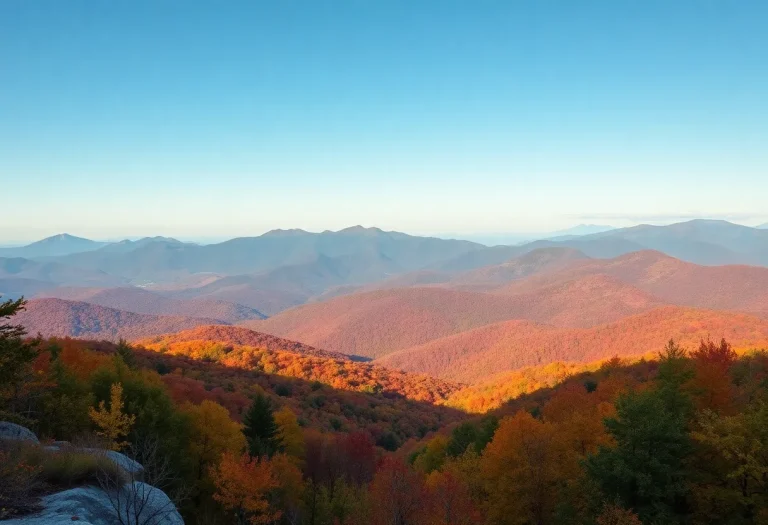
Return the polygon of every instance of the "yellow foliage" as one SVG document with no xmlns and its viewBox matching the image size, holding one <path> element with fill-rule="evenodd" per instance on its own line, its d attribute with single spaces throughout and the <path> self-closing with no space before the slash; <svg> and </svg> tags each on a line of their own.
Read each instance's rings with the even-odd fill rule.
<svg viewBox="0 0 768 525">
<path fill-rule="evenodd" d="M 224 453 L 229 453 L 237 457 L 245 450 L 246 441 L 239 424 L 231 419 L 228 411 L 222 406 L 206 399 L 199 405 L 186 404 L 182 409 L 191 417 L 192 429 L 192 436 L 189 444 L 191 456 L 196 462 L 199 479 L 215 464 Z"/>
<path fill-rule="evenodd" d="M 135 416 L 125 414 L 123 411 L 124 406 L 123 393 L 123 389 L 120 383 L 111 384 L 110 393 L 110 408 L 106 409 L 104 401 L 100 401 L 98 409 L 90 408 L 89 413 L 90 418 L 99 429 L 96 435 L 106 438 L 111 449 L 117 451 L 129 444 L 122 439 L 127 436 L 135 422 Z"/>
<path fill-rule="evenodd" d="M 290 408 L 285 407 L 274 413 L 274 420 L 278 427 L 278 435 L 284 450 L 287 455 L 295 459 L 303 460 L 305 452 L 305 445 L 304 434 L 298 423 L 296 416 Z"/>
</svg>

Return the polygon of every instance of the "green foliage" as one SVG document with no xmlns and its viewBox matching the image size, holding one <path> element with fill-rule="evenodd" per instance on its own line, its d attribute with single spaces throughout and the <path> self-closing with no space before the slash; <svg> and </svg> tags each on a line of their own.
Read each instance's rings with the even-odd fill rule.
<svg viewBox="0 0 768 525">
<path fill-rule="evenodd" d="M 618 501 L 624 506 L 635 511 L 645 523 L 673 523 L 681 521 L 680 516 L 686 511 L 685 502 L 687 492 L 684 463 L 691 450 L 690 439 L 686 431 L 684 403 L 669 403 L 671 392 L 663 386 L 656 390 L 640 392 L 630 392 L 621 396 L 616 404 L 617 417 L 605 419 L 605 426 L 617 444 L 614 448 L 602 447 L 598 453 L 588 458 L 586 465 L 587 472 L 600 487 L 607 501 Z"/>
<path fill-rule="evenodd" d="M 121 358 L 128 368 L 133 369 L 137 368 L 136 359 L 133 350 L 126 340 L 121 338 L 118 343 L 116 350 L 117 355 Z"/>
<path fill-rule="evenodd" d="M 457 457 L 463 454 L 469 446 L 474 446 L 475 451 L 479 453 L 483 451 L 487 445 L 492 439 L 495 432 L 498 427 L 498 418 L 492 416 L 487 417 L 478 425 L 469 422 L 463 423 L 453 429 L 446 451 L 449 456 L 453 457 Z"/>
<path fill-rule="evenodd" d="M 167 459 L 172 471 L 182 477 L 184 473 L 193 470 L 188 456 L 185 452 L 188 443 L 191 430 L 190 422 L 187 416 L 176 408 L 160 378 L 154 371 L 142 370 L 130 370 L 120 358 L 116 358 L 110 367 L 101 369 L 95 372 L 91 379 L 91 390 L 94 395 L 94 407 L 101 401 L 109 403 L 111 384 L 122 383 L 125 403 L 125 412 L 136 419 L 127 440 L 131 443 L 136 443 L 139 439 L 156 441 L 160 447 L 159 454 Z M 140 456 L 136 458 L 140 463 L 145 459 Z"/>
<path fill-rule="evenodd" d="M 279 430 L 274 418 L 274 414 L 269 399 L 262 394 L 258 394 L 243 418 L 243 432 L 247 440 L 249 452 L 252 457 L 271 457 L 281 449 L 281 442 L 278 435 Z"/>
<path fill-rule="evenodd" d="M 376 445 L 388 451 L 395 451 L 400 447 L 400 443 L 397 437 L 393 432 L 388 431 L 383 433 L 378 437 L 376 441 Z"/>
<path fill-rule="evenodd" d="M 90 419 L 88 415 L 88 409 L 94 405 L 94 397 L 90 390 L 90 386 L 85 382 L 77 379 L 57 357 L 51 365 L 51 370 L 49 376 L 49 382 L 53 385 L 43 393 L 39 401 L 40 411 L 39 421 L 36 427 L 38 434 L 45 437 L 51 437 L 60 440 L 70 440 L 90 427 Z"/>
<path fill-rule="evenodd" d="M 39 353 L 39 340 L 25 341 L 26 332 L 22 326 L 4 322 L 24 309 L 25 302 L 23 298 L 16 300 L 10 300 L 0 303 L 0 410 L 8 410 L 16 413 L 20 409 L 23 386 L 31 380 L 31 366 Z"/>
</svg>

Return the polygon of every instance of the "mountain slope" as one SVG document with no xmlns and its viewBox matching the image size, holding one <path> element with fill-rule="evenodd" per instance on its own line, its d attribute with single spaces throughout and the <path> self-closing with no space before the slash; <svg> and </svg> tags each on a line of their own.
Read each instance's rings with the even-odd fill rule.
<svg viewBox="0 0 768 525">
<path fill-rule="evenodd" d="M 768 232 L 758 229 L 719 220 L 704 220 L 699 219 L 665 226 L 643 225 L 590 235 L 581 239 L 593 240 L 619 239 L 639 244 L 648 249 L 657 250 L 674 257 L 699 264 L 713 265 L 722 264 L 751 264 L 768 265 Z"/>
<path fill-rule="evenodd" d="M 481 289 L 493 288 L 505 283 L 521 279 L 536 274 L 554 272 L 567 268 L 575 262 L 590 259 L 586 255 L 578 250 L 570 248 L 553 247 L 532 250 L 501 264 L 483 267 L 458 274 L 448 280 L 449 285 L 454 287 L 462 285 L 475 286 Z"/>
<path fill-rule="evenodd" d="M 83 269 L 57 262 L 43 261 L 35 261 L 19 257 L 13 258 L 6 258 L 0 257 L 0 278 L 8 278 L 31 279 L 50 283 L 51 287 L 59 285 L 76 286 L 115 286 L 125 283 L 124 279 L 118 278 L 100 271 Z"/>
<path fill-rule="evenodd" d="M 543 287 L 566 283 L 590 275 L 606 275 L 642 290 L 670 304 L 717 309 L 749 312 L 768 317 L 768 268 L 737 265 L 713 266 L 703 266 L 682 261 L 655 251 L 646 251 L 631 253 L 611 260 L 581 260 L 560 272 L 532 276 L 526 279 L 514 282 L 497 289 L 497 293 L 516 295 L 523 293 L 533 293 Z"/>
<path fill-rule="evenodd" d="M 136 287 L 98 288 L 77 288 L 67 287 L 44 291 L 38 297 L 53 297 L 67 300 L 87 302 L 93 304 L 142 314 L 183 316 L 212 318 L 222 322 L 231 323 L 253 319 L 262 319 L 266 317 L 256 310 L 239 304 L 205 297 L 201 298 L 177 299 Z"/>
<path fill-rule="evenodd" d="M 651 309 L 663 303 L 644 292 L 611 278 L 588 276 L 583 279 L 513 296 L 498 295 L 438 288 L 408 288 L 359 293 L 294 308 L 263 321 L 247 321 L 243 326 L 347 354 L 377 358 L 397 350 L 495 322 L 512 319 L 527 319 L 578 327 L 614 321 L 622 317 Z"/>
<path fill-rule="evenodd" d="M 52 298 L 29 300 L 25 310 L 14 318 L 32 334 L 40 333 L 47 337 L 70 337 L 113 340 L 120 338 L 136 339 L 164 333 L 174 332 L 202 325 L 216 324 L 217 320 L 211 319 L 174 316 L 158 316 L 133 313 L 86 303 Z"/>
<path fill-rule="evenodd" d="M 670 337 L 689 347 L 702 339 L 724 337 L 736 347 L 765 347 L 768 343 L 768 321 L 750 315 L 668 306 L 625 318 L 617 322 L 586 329 L 568 329 L 517 320 L 493 324 L 400 351 L 377 360 L 379 364 L 412 372 L 423 373 L 446 379 L 471 383 L 500 372 L 557 361 L 571 361 L 586 362 L 617 355 L 624 356 L 638 355 L 659 350 Z"/>
<path fill-rule="evenodd" d="M 307 346 L 297 342 L 242 328 L 227 326 L 206 326 L 138 341 L 137 345 L 169 355 L 183 356 L 210 361 L 232 369 L 268 371 L 273 374 L 325 383 L 339 389 L 368 392 L 384 392 L 390 395 L 394 394 L 418 401 L 441 402 L 460 389 L 462 385 L 421 375 L 392 370 L 370 363 L 355 362 L 342 355 Z"/>
</svg>

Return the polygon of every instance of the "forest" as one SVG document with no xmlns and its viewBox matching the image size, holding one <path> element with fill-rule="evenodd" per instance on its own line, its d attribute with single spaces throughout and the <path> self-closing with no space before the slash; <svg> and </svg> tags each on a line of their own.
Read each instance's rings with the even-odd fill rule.
<svg viewBox="0 0 768 525">
<path fill-rule="evenodd" d="M 140 462 L 156 481 L 190 524 L 425 525 L 536 525 L 731 524 L 768 523 L 768 352 L 736 352 L 727 341 L 704 340 L 688 349 L 671 340 L 652 357 L 630 363 L 617 358 L 584 367 L 557 367 L 517 373 L 509 381 L 530 382 L 539 388 L 510 387 L 512 399 L 476 404 L 471 414 L 446 400 L 458 391 L 449 384 L 438 398 L 429 393 L 433 385 L 388 377 L 374 366 L 317 357 L 290 358 L 284 353 L 241 346 L 166 342 L 155 347 L 79 340 L 32 337 L 12 320 L 25 304 L 22 300 L 0 303 L 0 419 L 32 429 L 45 444 L 62 441 L 120 451 Z M 29 449 L 11 448 L 0 442 L 0 521 L 33 512 L 41 496 L 68 487 L 93 483 L 103 466 L 73 453 L 66 461 Z"/>
</svg>

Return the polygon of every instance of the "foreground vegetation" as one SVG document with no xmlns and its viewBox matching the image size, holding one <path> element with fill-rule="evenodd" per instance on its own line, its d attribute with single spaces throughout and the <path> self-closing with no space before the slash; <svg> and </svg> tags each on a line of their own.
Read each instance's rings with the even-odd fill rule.
<svg viewBox="0 0 768 525">
<path fill-rule="evenodd" d="M 434 407 L 385 392 L 339 391 L 321 383 L 274 375 L 261 367 L 222 363 L 220 359 L 147 351 L 127 345 L 63 340 L 30 340 L 8 320 L 0 328 L 0 419 L 17 422 L 50 439 L 100 443 L 133 456 L 149 470 L 164 469 L 162 489 L 174 498 L 189 524 L 239 523 L 428 525 L 499 524 L 560 524 L 611 525 L 697 523 L 768 523 L 768 355 L 758 352 L 738 357 L 727 342 L 705 341 L 689 352 L 670 341 L 655 359 L 628 364 L 616 359 L 582 371 L 571 369 L 558 384 L 528 393 L 474 419 L 445 407 Z M 36 495 L 62 487 L 92 482 L 93 457 L 48 457 L 4 449 L 0 470 L 0 508 L 7 516 L 32 510 Z M 9 319 L 23 304 L 11 302 L 0 305 L 0 317 Z M 248 352 L 238 347 L 233 355 L 247 362 Z"/>
</svg>

